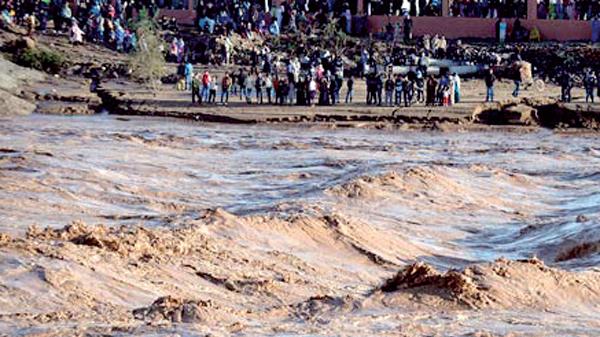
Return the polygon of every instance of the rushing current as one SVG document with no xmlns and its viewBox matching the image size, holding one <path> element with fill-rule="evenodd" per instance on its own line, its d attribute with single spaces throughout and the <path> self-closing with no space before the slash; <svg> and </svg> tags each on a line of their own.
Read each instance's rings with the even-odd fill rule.
<svg viewBox="0 0 600 337">
<path fill-rule="evenodd" d="M 186 121 L 105 115 L 75 117 L 32 116 L 0 120 L 0 231 L 21 237 L 30 225 L 59 228 L 77 219 L 88 224 L 141 225 L 150 228 L 181 225 L 198 220 L 207 209 L 221 209 L 238 217 L 266 216 L 283 219 L 334 214 L 348 221 L 353 244 L 387 266 L 372 274 L 374 278 L 348 285 L 348 294 L 365 297 L 365 289 L 392 275 L 391 268 L 421 260 L 442 271 L 503 258 L 513 260 L 537 257 L 548 265 L 568 272 L 595 271 L 600 264 L 600 145 L 596 134 L 560 133 L 547 130 L 442 132 L 300 127 L 277 125 L 237 125 L 203 124 Z M 550 310 L 541 317 L 537 310 L 504 308 L 488 326 L 489 313 L 479 311 L 467 314 L 469 324 L 447 312 L 423 316 L 417 324 L 442 327 L 451 323 L 455 328 L 413 331 L 451 336 L 486 331 L 500 335 L 514 331 L 528 336 L 550 330 L 553 335 L 599 335 L 598 316 L 589 311 L 565 313 Z M 340 318 L 328 318 L 330 322 L 314 330 L 293 329 L 303 334 L 330 335 L 341 330 L 393 335 L 396 328 L 388 305 L 354 313 L 357 323 L 350 330 Z M 317 254 L 313 255 L 282 242 L 256 243 L 257 249 L 279 249 L 317 266 L 320 262 Z M 343 271 L 360 274 L 363 263 L 348 264 Z M 260 237 L 271 235 L 271 229 L 261 232 Z M 369 315 L 381 312 L 381 321 Z M 260 333 L 279 335 L 275 330 Z"/>
</svg>

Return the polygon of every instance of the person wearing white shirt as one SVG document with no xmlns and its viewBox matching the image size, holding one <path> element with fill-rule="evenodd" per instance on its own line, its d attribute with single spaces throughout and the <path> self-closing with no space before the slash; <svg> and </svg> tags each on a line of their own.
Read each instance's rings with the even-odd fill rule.
<svg viewBox="0 0 600 337">
<path fill-rule="evenodd" d="M 83 44 L 83 32 L 79 27 L 76 21 L 74 19 L 71 27 L 71 31 L 70 42 L 75 45 L 76 44 Z"/>
<path fill-rule="evenodd" d="M 272 96 L 273 84 L 272 79 L 270 74 L 267 74 L 264 78 L 265 93 L 267 98 L 268 103 L 271 104 L 272 102 L 271 98 Z"/>
<path fill-rule="evenodd" d="M 317 83 L 314 78 L 315 77 L 311 77 L 308 87 L 309 90 L 308 105 L 313 106 L 314 106 L 314 100 L 316 99 L 317 93 Z"/>
<path fill-rule="evenodd" d="M 245 95 L 247 103 L 251 103 L 252 101 L 252 88 L 254 87 L 255 83 L 255 78 L 253 74 L 248 74 L 247 78 L 246 76 L 246 81 L 245 86 L 246 90 Z"/>
</svg>

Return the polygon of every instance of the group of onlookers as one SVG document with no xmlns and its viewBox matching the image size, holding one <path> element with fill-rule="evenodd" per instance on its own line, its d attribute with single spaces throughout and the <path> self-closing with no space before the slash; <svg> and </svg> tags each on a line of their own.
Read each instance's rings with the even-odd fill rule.
<svg viewBox="0 0 600 337">
<path fill-rule="evenodd" d="M 53 33 L 64 33 L 69 34 L 70 40 L 73 44 L 81 44 L 87 41 L 104 45 L 120 52 L 129 52 L 135 50 L 137 46 L 137 38 L 136 33 L 130 26 L 128 20 L 133 17 L 134 9 L 138 12 L 143 8 L 152 11 L 152 2 L 127 0 L 83 0 L 74 2 L 66 0 L 0 0 L 0 8 L 4 25 L 21 25 L 27 27 L 28 34 L 32 35 L 38 31 L 43 33 L 49 30 Z"/>
<path fill-rule="evenodd" d="M 600 1 L 596 0 L 538 0 L 538 6 L 537 10 L 539 19 L 553 19 L 576 20 L 591 20 L 600 18 Z"/>
<path fill-rule="evenodd" d="M 192 103 L 228 105 L 231 97 L 239 97 L 239 101 L 251 104 L 307 105 L 305 106 L 320 105 L 354 104 L 355 86 L 355 76 L 344 77 L 342 72 L 333 73 L 324 70 L 321 66 L 307 72 L 295 70 L 292 61 L 286 74 L 263 72 L 256 69 L 247 70 L 243 68 L 233 72 L 225 72 L 220 78 L 207 68 L 200 72 L 195 73 L 191 63 L 187 63 L 182 70 L 186 80 L 182 88 L 192 92 Z M 420 67 L 416 70 L 412 70 L 405 74 L 394 75 L 390 72 L 386 75 L 375 70 L 368 73 L 364 79 L 366 83 L 366 105 L 410 107 L 415 103 L 421 103 L 432 106 L 436 105 L 449 106 L 461 101 L 461 77 L 456 73 L 446 73 L 438 78 L 432 75 L 427 75 L 427 68 Z"/>
</svg>

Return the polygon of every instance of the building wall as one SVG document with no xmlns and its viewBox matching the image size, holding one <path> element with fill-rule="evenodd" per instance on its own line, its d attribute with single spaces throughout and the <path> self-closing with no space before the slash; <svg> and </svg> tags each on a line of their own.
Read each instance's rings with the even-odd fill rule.
<svg viewBox="0 0 600 337">
<path fill-rule="evenodd" d="M 413 35 L 417 36 L 441 34 L 451 39 L 468 38 L 494 38 L 496 20 L 492 19 L 472 18 L 442 17 L 413 17 Z M 544 40 L 572 41 L 591 40 L 592 34 L 592 23 L 588 21 L 562 20 L 521 20 L 522 25 L 528 29 L 535 27 L 539 29 Z M 368 18 L 369 31 L 374 32 L 382 31 L 390 21 L 393 25 L 397 22 L 402 22 L 403 17 L 372 16 Z M 514 20 L 507 20 L 510 31 Z"/>
<path fill-rule="evenodd" d="M 469 38 L 495 38 L 495 26 L 496 20 L 492 19 L 445 17 L 413 17 L 414 26 L 413 31 L 414 36 L 441 34 L 450 39 Z M 587 41 L 591 40 L 592 34 L 592 23 L 588 21 L 562 20 L 539 20 L 521 20 L 523 26 L 529 29 L 536 27 L 539 29 L 544 40 L 571 41 Z M 368 16 L 369 32 L 381 32 L 390 21 L 393 25 L 397 22 L 402 22 L 403 17 Z M 160 15 L 165 15 L 176 18 L 180 23 L 187 24 L 193 24 L 195 19 L 196 14 L 194 10 L 166 10 L 164 9 L 160 11 Z M 510 29 L 514 20 L 508 20 Z"/>
<path fill-rule="evenodd" d="M 193 25 L 195 20 L 196 14 L 195 10 L 179 10 L 161 9 L 159 13 L 159 15 L 163 15 L 176 18 L 178 23 L 190 25 Z"/>
</svg>

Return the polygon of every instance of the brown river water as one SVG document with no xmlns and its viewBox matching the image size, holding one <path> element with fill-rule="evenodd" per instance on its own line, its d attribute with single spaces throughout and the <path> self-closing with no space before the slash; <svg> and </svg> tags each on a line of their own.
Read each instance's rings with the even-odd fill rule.
<svg viewBox="0 0 600 337">
<path fill-rule="evenodd" d="M 455 132 L 397 131 L 256 125 L 227 125 L 106 115 L 67 117 L 34 115 L 0 120 L 0 336 L 565 336 L 600 336 L 600 145 L 596 134 L 568 134 L 542 130 L 527 132 L 484 131 Z"/>
</svg>

